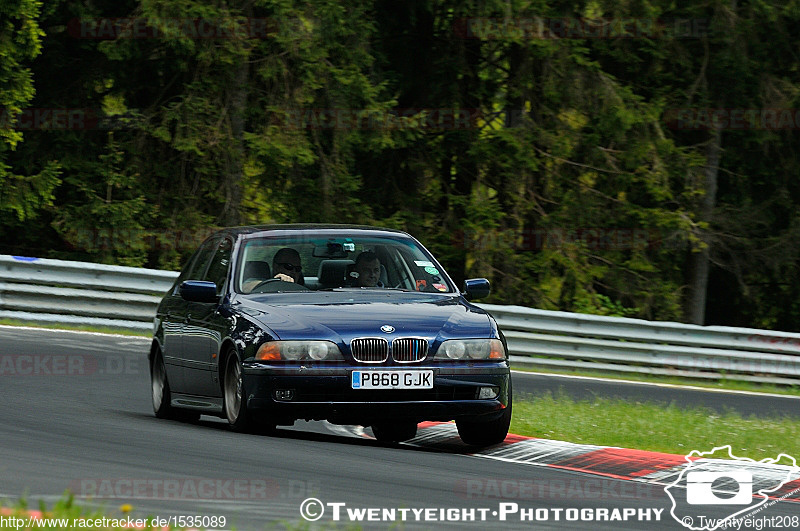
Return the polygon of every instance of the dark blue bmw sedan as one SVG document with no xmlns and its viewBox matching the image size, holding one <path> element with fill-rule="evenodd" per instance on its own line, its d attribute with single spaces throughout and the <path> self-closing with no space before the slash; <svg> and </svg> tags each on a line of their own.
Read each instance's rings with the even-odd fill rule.
<svg viewBox="0 0 800 531">
<path fill-rule="evenodd" d="M 284 225 L 233 228 L 219 231 L 200 246 L 158 307 L 150 358 L 153 404 L 157 418 L 197 419 L 201 413 L 224 417 L 235 431 L 269 430 L 301 419 L 370 426 L 379 441 L 396 442 L 414 438 L 419 421 L 455 421 L 460 436 L 466 444 L 485 446 L 503 441 L 508 432 L 512 408 L 512 390 L 505 340 L 493 317 L 468 301 L 489 295 L 489 281 L 482 279 L 467 280 L 461 293 L 439 263 L 418 241 L 404 232 L 360 226 L 330 225 Z"/>
</svg>

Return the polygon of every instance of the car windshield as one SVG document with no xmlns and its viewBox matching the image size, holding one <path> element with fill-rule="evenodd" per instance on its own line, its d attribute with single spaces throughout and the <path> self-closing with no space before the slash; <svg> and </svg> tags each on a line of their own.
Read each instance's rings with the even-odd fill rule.
<svg viewBox="0 0 800 531">
<path fill-rule="evenodd" d="M 456 291 L 432 256 L 414 241 L 405 237 L 377 236 L 339 236 L 302 234 L 295 236 L 267 236 L 246 238 L 241 246 L 235 283 L 237 291 L 244 293 L 267 293 L 350 289 L 381 290 L 391 289 L 433 293 L 452 293 Z"/>
</svg>

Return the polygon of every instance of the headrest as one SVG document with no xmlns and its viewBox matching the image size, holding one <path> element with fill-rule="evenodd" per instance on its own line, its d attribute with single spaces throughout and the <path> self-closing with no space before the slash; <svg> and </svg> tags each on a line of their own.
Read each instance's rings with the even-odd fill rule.
<svg viewBox="0 0 800 531">
<path fill-rule="evenodd" d="M 251 278 L 266 279 L 271 278 L 270 267 L 267 261 L 250 261 L 245 263 L 242 276 L 242 280 L 246 280 Z"/>
<path fill-rule="evenodd" d="M 342 260 L 323 260 L 320 264 L 318 274 L 318 278 L 320 285 L 327 288 L 334 287 L 343 287 L 345 284 L 347 266 L 355 263 L 351 260 L 344 259 Z"/>
</svg>

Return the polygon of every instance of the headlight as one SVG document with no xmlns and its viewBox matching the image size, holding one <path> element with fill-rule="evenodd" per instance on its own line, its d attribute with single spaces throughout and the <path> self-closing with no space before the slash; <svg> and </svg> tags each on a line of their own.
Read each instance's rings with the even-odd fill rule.
<svg viewBox="0 0 800 531">
<path fill-rule="evenodd" d="M 506 359 L 506 353 L 501 341 L 498 339 L 468 339 L 466 340 L 448 340 L 443 342 L 439 347 L 434 359 L 443 360 L 469 360 Z"/>
<path fill-rule="evenodd" d="M 259 348 L 256 355 L 256 359 L 262 361 L 343 361 L 344 359 L 337 345 L 332 342 L 326 341 L 272 341 L 262 344 Z"/>
</svg>

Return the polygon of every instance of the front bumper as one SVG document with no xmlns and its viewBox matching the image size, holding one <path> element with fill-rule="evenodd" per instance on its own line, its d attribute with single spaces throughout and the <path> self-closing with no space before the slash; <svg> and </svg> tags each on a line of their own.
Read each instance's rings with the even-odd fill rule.
<svg viewBox="0 0 800 531">
<path fill-rule="evenodd" d="M 510 399 L 511 388 L 510 372 L 506 361 L 478 367 L 474 365 L 444 366 L 368 367 L 360 366 L 334 367 L 276 366 L 246 361 L 243 365 L 244 388 L 248 410 L 254 414 L 267 416 L 271 421 L 291 423 L 295 419 L 316 420 L 327 420 L 334 423 L 370 425 L 375 422 L 391 420 L 432 421 L 446 421 L 466 418 L 489 421 L 501 416 Z M 433 370 L 433 389 L 405 389 L 383 390 L 351 389 L 352 370 Z M 483 387 L 496 387 L 499 393 L 495 398 L 478 399 L 478 390 Z M 278 399 L 278 391 L 291 391 L 291 399 Z"/>
</svg>

